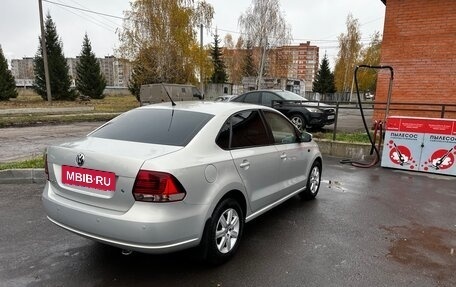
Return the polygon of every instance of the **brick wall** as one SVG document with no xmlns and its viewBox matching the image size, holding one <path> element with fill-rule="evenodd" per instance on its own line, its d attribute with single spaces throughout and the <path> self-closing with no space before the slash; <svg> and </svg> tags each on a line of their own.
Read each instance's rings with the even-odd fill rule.
<svg viewBox="0 0 456 287">
<path fill-rule="evenodd" d="M 456 104 L 456 0 L 386 0 L 385 22 L 381 55 L 381 64 L 393 66 L 395 75 L 392 92 L 392 102 L 414 102 L 443 104 Z M 376 96 L 376 101 L 385 102 L 387 97 L 389 76 L 386 71 L 379 74 Z M 418 116 L 431 117 L 440 117 L 440 112 L 429 112 L 391 111 L 390 115 Z M 445 118 L 456 118 L 456 112 L 449 112 L 449 110 L 456 111 L 456 107 L 446 109 Z M 374 119 L 383 119 L 383 112 L 375 111 Z"/>
</svg>

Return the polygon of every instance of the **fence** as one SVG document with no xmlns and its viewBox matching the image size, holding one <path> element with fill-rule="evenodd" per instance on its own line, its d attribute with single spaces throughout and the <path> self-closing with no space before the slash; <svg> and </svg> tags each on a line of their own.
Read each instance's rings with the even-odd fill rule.
<svg viewBox="0 0 456 287">
<path fill-rule="evenodd" d="M 305 92 L 305 98 L 311 101 L 332 102 L 350 102 L 351 100 L 351 96 L 350 92 L 342 93 L 338 93 L 322 94 L 314 92 Z M 356 97 L 356 94 L 351 94 L 355 97 Z M 363 100 L 367 100 L 365 99 L 363 94 Z"/>
<path fill-rule="evenodd" d="M 364 110 L 368 115 L 367 124 L 373 127 L 373 121 L 378 120 L 385 121 L 387 112 L 388 115 L 411 116 L 421 116 L 424 114 L 429 117 L 440 118 L 456 118 L 456 104 L 439 103 L 441 104 L 421 103 L 391 102 L 388 107 L 386 102 L 362 101 L 361 104 Z M 360 104 L 348 101 L 324 101 L 313 101 L 312 99 L 311 103 L 316 103 L 317 105 L 324 104 L 326 108 L 335 108 L 335 120 L 333 130 L 333 140 L 335 140 L 338 130 L 339 122 L 348 116 L 346 111 L 357 111 L 350 113 L 353 123 L 353 117 L 358 117 L 359 121 L 355 123 L 355 127 L 352 129 L 359 129 L 363 127 L 359 110 L 359 105 Z M 333 96 L 338 97 L 335 93 Z"/>
</svg>

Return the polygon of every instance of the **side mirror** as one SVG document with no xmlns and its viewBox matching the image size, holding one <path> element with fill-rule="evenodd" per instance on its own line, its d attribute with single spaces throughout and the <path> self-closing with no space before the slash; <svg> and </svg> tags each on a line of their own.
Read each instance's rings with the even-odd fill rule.
<svg viewBox="0 0 456 287">
<path fill-rule="evenodd" d="M 301 140 L 301 142 L 311 142 L 312 140 L 312 134 L 308 133 L 304 131 L 304 133 L 303 131 L 300 138 Z"/>
</svg>

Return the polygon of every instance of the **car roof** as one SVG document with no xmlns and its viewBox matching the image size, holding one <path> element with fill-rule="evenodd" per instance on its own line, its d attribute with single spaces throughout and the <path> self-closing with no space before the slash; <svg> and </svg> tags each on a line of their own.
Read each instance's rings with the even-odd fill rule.
<svg viewBox="0 0 456 287">
<path fill-rule="evenodd" d="M 282 92 L 285 90 L 277 89 L 261 89 L 257 90 L 252 90 L 244 93 L 257 92 L 267 91 L 270 92 Z"/>
<path fill-rule="evenodd" d="M 214 115 L 229 114 L 235 113 L 235 112 L 248 109 L 265 109 L 273 111 L 277 110 L 267 107 L 253 104 L 233 102 L 224 102 L 202 101 L 179 101 L 181 102 L 176 102 L 176 106 L 172 106 L 171 102 L 166 102 L 144 106 L 138 109 L 170 109 L 188 111 L 200 112 Z"/>
</svg>

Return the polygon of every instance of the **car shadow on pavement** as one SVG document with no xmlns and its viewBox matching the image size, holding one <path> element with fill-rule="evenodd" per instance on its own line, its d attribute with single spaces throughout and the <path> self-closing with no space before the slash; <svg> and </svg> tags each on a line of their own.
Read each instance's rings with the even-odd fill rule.
<svg viewBox="0 0 456 287">
<path fill-rule="evenodd" d="M 292 246 L 292 238 L 283 236 L 289 228 L 296 228 L 295 216 L 300 218 L 310 216 L 312 208 L 318 208 L 318 199 L 306 202 L 294 197 L 249 223 L 245 227 L 241 245 L 238 251 L 232 259 L 223 265 L 216 267 L 210 266 L 203 262 L 200 255 L 200 249 L 196 248 L 168 254 L 157 255 L 134 252 L 129 255 L 122 255 L 121 249 L 95 242 L 91 242 L 78 250 L 84 263 L 78 265 L 77 273 L 82 274 L 91 273 L 98 285 L 120 286 L 132 284 L 136 282 L 148 282 L 152 285 L 161 284 L 168 286 L 199 286 L 208 285 L 200 282 L 209 282 L 211 286 L 236 280 L 242 283 L 242 278 L 232 279 L 232 272 L 240 272 L 239 268 L 247 270 L 257 269 L 264 270 L 264 264 L 269 264 L 281 256 L 281 251 L 276 251 L 266 248 L 274 242 L 280 241 L 284 246 Z M 213 278 L 218 278 L 219 282 L 215 282 Z"/>
</svg>

